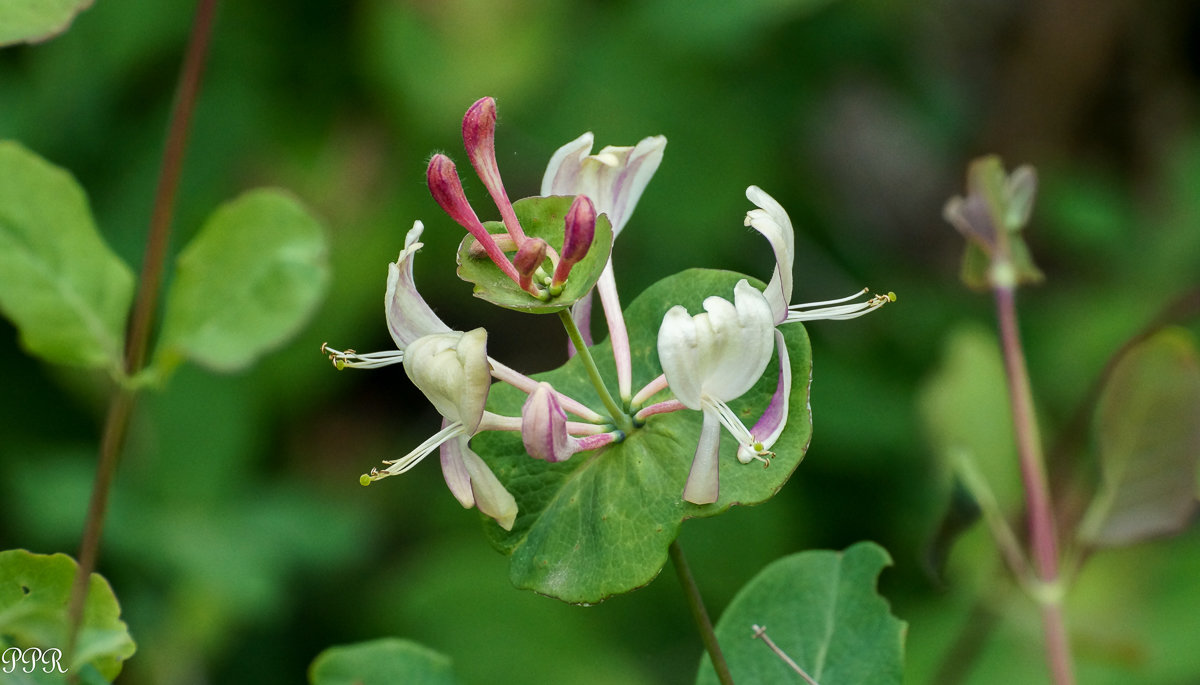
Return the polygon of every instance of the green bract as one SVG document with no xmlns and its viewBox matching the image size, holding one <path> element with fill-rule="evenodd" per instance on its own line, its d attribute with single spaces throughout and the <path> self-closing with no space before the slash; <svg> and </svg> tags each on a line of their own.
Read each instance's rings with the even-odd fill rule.
<svg viewBox="0 0 1200 685">
<path fill-rule="evenodd" d="M 74 560 L 64 554 L 42 555 L 19 550 L 0 551 L 0 649 L 12 646 L 24 648 L 30 647 L 67 649 L 68 609 L 73 581 L 78 567 Z M 136 648 L 124 622 L 120 620 L 120 608 L 109 584 L 98 574 L 92 573 L 81 626 L 72 660 L 62 662 L 63 670 L 83 676 L 93 669 L 107 681 L 112 681 L 122 670 L 123 661 L 132 656 Z"/>
<path fill-rule="evenodd" d="M 69 173 L 47 162 L 15 142 L 0 142 L 0 310 L 15 323 L 25 349 L 49 362 L 120 371 L 125 337 L 125 323 L 133 294 L 133 274 L 127 265 L 110 249 L 98 232 L 84 192 Z"/>
<path fill-rule="evenodd" d="M 544 301 L 532 296 L 501 271 L 482 251 L 472 254 L 470 247 L 477 241 L 469 234 L 460 244 L 457 257 L 459 277 L 474 284 L 474 294 L 489 302 L 512 310 L 530 313 L 553 313 L 569 307 L 589 292 L 599 278 L 608 260 L 613 240 L 610 222 L 606 216 L 600 215 L 596 220 L 593 242 L 585 257 L 574 265 L 560 295 Z M 553 196 L 524 198 L 513 203 L 513 208 L 527 236 L 541 238 L 557 251 L 563 246 L 566 215 L 573 198 Z M 485 222 L 485 226 L 491 234 L 503 234 L 508 232 L 502 222 Z M 553 268 L 546 259 L 546 273 L 553 274 Z"/>
<path fill-rule="evenodd" d="M 756 504 L 767 500 L 779 490 L 803 458 L 811 436 L 811 419 L 808 408 L 808 380 L 811 376 L 811 349 L 803 326 L 793 323 L 782 328 L 789 349 L 793 383 L 788 426 L 773 448 L 777 452 L 769 468 L 738 463 L 734 439 L 723 433 L 721 442 L 719 499 L 711 505 L 697 506 L 680 499 L 701 429 L 702 412 L 688 410 L 651 416 L 621 443 L 575 455 L 565 462 L 549 463 L 529 458 L 519 435 L 500 432 L 481 433 L 471 443 L 518 502 L 519 513 L 511 533 L 489 521 L 485 524 L 495 546 L 510 556 L 510 579 L 517 586 L 571 602 L 590 603 L 649 584 L 667 561 L 667 549 L 684 519 L 718 515 L 736 504 Z M 694 269 L 661 280 L 636 299 L 626 310 L 635 388 L 660 375 L 655 339 L 665 312 L 677 303 L 697 312 L 706 296 L 731 297 L 735 283 L 746 276 L 734 272 Z M 578 356 L 559 369 L 535 377 L 552 383 L 556 389 L 593 406 L 600 405 Z M 730 407 L 751 425 L 769 402 L 778 377 L 777 361 L 772 361 L 760 381 Z M 518 416 L 526 394 L 501 383 L 492 387 L 488 410 Z M 611 378 L 615 373 L 608 341 L 590 348 L 603 374 Z"/>
<path fill-rule="evenodd" d="M 739 591 L 716 625 L 716 633 L 733 678 L 736 683 L 800 683 L 802 677 L 755 635 L 755 625 L 765 629 L 765 634 L 789 658 L 820 685 L 897 685 L 903 681 L 903 646 L 907 624 L 891 615 L 887 602 L 876 592 L 876 580 L 881 570 L 892 562 L 886 551 L 874 543 L 862 541 L 841 552 L 820 550 L 800 552 L 776 561 L 766 567 Z M 701 662 L 697 683 L 701 685 L 718 682 L 707 655 Z"/>
</svg>

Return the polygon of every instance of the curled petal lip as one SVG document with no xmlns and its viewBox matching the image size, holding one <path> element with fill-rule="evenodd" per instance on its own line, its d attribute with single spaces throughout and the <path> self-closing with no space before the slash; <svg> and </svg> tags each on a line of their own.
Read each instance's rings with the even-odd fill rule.
<svg viewBox="0 0 1200 685">
<path fill-rule="evenodd" d="M 415 255 L 423 245 L 419 240 L 424 228 L 422 222 L 416 221 L 406 236 L 404 249 L 400 253 L 395 263 L 389 264 L 387 284 L 385 295 L 385 316 L 390 334 L 399 349 L 403 350 L 414 341 L 426 335 L 451 332 L 450 328 L 432 310 L 417 290 L 413 274 L 413 262 Z"/>
</svg>

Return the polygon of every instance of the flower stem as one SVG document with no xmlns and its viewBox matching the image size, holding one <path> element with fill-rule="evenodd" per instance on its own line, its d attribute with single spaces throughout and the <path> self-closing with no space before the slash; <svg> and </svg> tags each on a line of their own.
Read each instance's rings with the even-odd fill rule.
<svg viewBox="0 0 1200 685">
<path fill-rule="evenodd" d="M 669 545 L 669 555 L 683 589 L 704 646 L 708 653 L 719 681 L 723 685 L 732 685 L 733 681 L 728 665 L 723 655 L 697 585 L 679 543 L 676 539 Z"/>
<path fill-rule="evenodd" d="M 588 373 L 590 379 L 604 405 L 609 412 L 614 425 L 626 434 L 632 433 L 633 423 L 628 414 L 618 405 L 605 385 L 589 349 L 586 345 L 578 328 L 567 309 L 561 309 L 558 314 L 572 342 Z"/>
<path fill-rule="evenodd" d="M 1055 685 L 1071 685 L 1075 682 L 1062 604 L 1055 523 L 1039 432 L 1035 416 L 1029 378 L 1018 330 L 1014 287 L 997 286 L 994 290 L 1013 419 L 1022 476 L 1029 514 L 1031 556 L 1041 591 L 1033 593 L 1041 608 L 1048 664 Z"/>
<path fill-rule="evenodd" d="M 143 369 L 161 284 L 176 193 L 178 187 L 191 118 L 202 77 L 218 0 L 198 0 L 191 33 L 179 79 L 178 89 L 169 124 L 147 240 L 146 252 L 126 342 L 124 368 L 126 380 L 134 377 Z M 68 612 L 68 634 L 67 659 L 71 659 L 82 623 L 90 577 L 96 565 L 109 493 L 126 437 L 136 398 L 136 389 L 126 383 L 118 390 L 110 403 L 102 435 L 96 473 L 78 557 L 78 569 L 73 583 Z"/>
</svg>

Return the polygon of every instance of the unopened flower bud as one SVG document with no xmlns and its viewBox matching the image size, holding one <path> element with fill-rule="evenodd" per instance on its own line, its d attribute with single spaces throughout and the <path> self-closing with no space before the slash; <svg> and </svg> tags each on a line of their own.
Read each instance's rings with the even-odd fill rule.
<svg viewBox="0 0 1200 685">
<path fill-rule="evenodd" d="M 541 382 L 529 396 L 522 409 L 522 440 L 527 451 L 532 457 L 550 462 L 564 461 L 574 453 L 575 447 L 567 431 L 567 415 L 557 400 L 556 394 L 549 383 Z"/>
<path fill-rule="evenodd" d="M 495 151 L 496 103 L 491 97 L 484 97 L 474 103 L 467 111 L 463 120 L 462 129 L 464 144 L 469 159 L 499 210 L 503 221 L 510 235 L 519 247 L 525 242 L 526 237 L 505 191 L 499 170 Z"/>
<path fill-rule="evenodd" d="M 506 255 L 483 225 L 467 200 L 453 161 L 439 152 L 430 160 L 427 170 L 427 180 L 432 196 L 442 209 L 473 236 L 489 257 L 505 274 L 515 282 L 519 282 L 518 274 Z"/>
<path fill-rule="evenodd" d="M 532 282 L 533 275 L 542 264 L 546 257 L 548 244 L 540 238 L 530 238 L 521 245 L 514 257 L 513 262 L 519 277 L 519 285 L 525 290 L 537 296 L 537 291 Z"/>
<path fill-rule="evenodd" d="M 573 265 L 584 258 L 591 246 L 594 237 L 596 218 L 595 208 L 591 200 L 584 195 L 577 195 L 565 216 L 564 240 L 559 262 L 556 268 L 552 284 L 556 286 L 565 282 Z"/>
</svg>

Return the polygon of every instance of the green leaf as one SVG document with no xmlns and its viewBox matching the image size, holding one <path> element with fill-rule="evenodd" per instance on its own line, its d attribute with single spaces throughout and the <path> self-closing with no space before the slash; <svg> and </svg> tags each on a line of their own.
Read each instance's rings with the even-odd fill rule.
<svg viewBox="0 0 1200 685">
<path fill-rule="evenodd" d="M 68 630 L 68 606 L 74 577 L 78 567 L 74 560 L 63 554 L 43 555 L 21 550 L 0 551 L 0 635 L 11 637 L 16 647 L 66 650 Z M 120 607 L 107 581 L 94 572 L 90 579 L 83 620 L 72 662 L 62 664 L 68 673 L 81 671 L 91 666 L 109 682 L 120 673 L 124 661 L 137 649 L 120 617 Z"/>
<path fill-rule="evenodd" d="M 55 363 L 118 371 L 121 367 L 125 324 L 133 293 L 133 274 L 126 264 L 105 244 L 95 225 L 84 192 L 69 173 L 49 163 L 16 142 L 0 141 L 0 308 L 17 326 L 23 346 L 32 354 Z"/>
<path fill-rule="evenodd" d="M 608 260 L 613 240 L 610 224 L 606 215 L 598 215 L 592 245 L 585 257 L 574 265 L 560 295 L 544 301 L 534 297 L 522 289 L 506 275 L 480 250 L 471 248 L 478 243 L 473 236 L 467 235 L 460 245 L 458 252 L 458 274 L 462 279 L 474 284 L 474 295 L 502 307 L 528 313 L 553 313 L 568 307 L 588 293 L 597 281 Z M 552 196 L 523 198 L 512 204 L 523 229 L 528 236 L 541 238 L 557 251 L 563 246 L 566 214 L 574 198 Z M 491 234 L 503 234 L 508 232 L 502 222 L 487 222 L 485 226 Z M 548 258 L 543 265 L 548 276 L 554 274 Z"/>
<path fill-rule="evenodd" d="M 4 0 L 0 5 L 0 46 L 27 42 L 31 43 L 46 40 L 66 30 L 78 13 L 91 6 L 93 0 Z"/>
<path fill-rule="evenodd" d="M 510 533 L 488 520 L 484 523 L 495 545 L 510 556 L 510 579 L 517 586 L 571 602 L 590 603 L 649 584 L 667 561 L 667 549 L 685 518 L 716 516 L 736 504 L 756 504 L 767 500 L 780 489 L 803 458 L 811 436 L 807 381 L 811 376 L 811 350 L 803 326 L 792 323 L 782 328 L 790 353 L 793 383 L 787 428 L 773 448 L 776 454 L 769 468 L 737 462 L 735 441 L 722 431 L 719 500 L 701 507 L 680 499 L 700 433 L 702 414 L 688 410 L 652 416 L 621 443 L 575 455 L 566 462 L 552 464 L 529 458 L 518 434 L 485 431 L 473 439 L 473 446 L 517 500 L 520 512 Z M 659 281 L 635 300 L 625 311 L 631 342 L 634 388 L 661 375 L 655 340 L 664 313 L 677 303 L 696 313 L 707 295 L 731 298 L 734 285 L 745 276 L 731 272 L 693 269 Z M 593 407 L 601 406 L 578 356 L 559 369 L 536 377 L 554 384 L 555 388 Z M 758 383 L 730 406 L 743 421 L 752 426 L 776 389 L 777 362 L 773 360 Z M 519 415 L 526 395 L 508 385 L 495 384 L 487 408 L 500 414 Z M 607 341 L 590 349 L 610 387 L 615 387 L 611 348 Z"/>
<path fill-rule="evenodd" d="M 281 190 L 261 189 L 248 192 L 218 208 L 178 258 L 175 281 L 168 297 L 157 366 L 164 376 L 184 357 L 216 371 L 236 371 L 250 366 L 258 357 L 289 339 L 303 324 L 322 298 L 328 281 L 327 244 L 323 228 L 295 198 Z"/>
<path fill-rule="evenodd" d="M 1184 329 L 1167 329 L 1140 343 L 1121 358 L 1106 382 L 1095 415 L 1096 440 L 1100 455 L 1102 484 L 1081 525 L 1080 539 L 1098 546 L 1124 545 L 1179 531 L 1188 524 L 1196 507 L 1197 462 L 1200 458 L 1200 361 L 1194 341 Z"/>
<path fill-rule="evenodd" d="M 392 685 L 398 683 L 409 685 L 455 685 L 458 681 L 453 675 L 450 658 L 410 641 L 392 638 L 329 648 L 320 653 L 310 666 L 309 681 L 311 685 Z"/>
<path fill-rule="evenodd" d="M 892 563 L 886 551 L 874 543 L 861 542 L 840 553 L 831 551 L 808 551 L 790 555 L 767 566 L 737 594 L 716 625 L 716 635 L 735 683 L 801 683 L 801 676 L 756 636 L 755 625 L 765 629 L 765 636 L 820 685 L 874 685 L 901 684 L 903 677 L 903 658 L 906 624 L 891 615 L 887 601 L 876 593 L 876 583 L 880 570 Z M 700 684 L 717 683 L 717 678 L 707 654 L 702 659 L 696 683 Z"/>
</svg>

